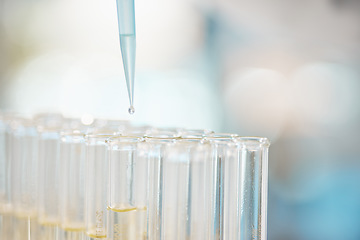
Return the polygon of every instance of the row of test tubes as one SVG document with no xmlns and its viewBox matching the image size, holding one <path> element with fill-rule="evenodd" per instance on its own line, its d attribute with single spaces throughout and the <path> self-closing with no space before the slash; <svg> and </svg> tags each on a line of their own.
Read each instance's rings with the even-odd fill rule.
<svg viewBox="0 0 360 240">
<path fill-rule="evenodd" d="M 235 134 L 217 134 L 209 130 L 163 129 L 146 126 L 136 127 L 125 121 L 107 120 L 95 120 L 86 125 L 79 119 L 64 118 L 61 114 L 40 114 L 29 119 L 10 114 L 0 114 L 0 240 L 94 240 L 99 239 L 116 240 L 218 240 L 222 239 L 235 240 L 266 240 L 268 151 L 269 143 L 267 139 L 254 137 L 240 137 Z"/>
</svg>

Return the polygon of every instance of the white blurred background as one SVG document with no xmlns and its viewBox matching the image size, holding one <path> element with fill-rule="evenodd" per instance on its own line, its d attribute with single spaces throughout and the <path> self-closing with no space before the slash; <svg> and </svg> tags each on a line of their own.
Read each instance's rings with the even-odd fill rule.
<svg viewBox="0 0 360 240">
<path fill-rule="evenodd" d="M 0 108 L 29 114 L 46 111 L 59 111 L 68 116 L 79 117 L 85 114 L 91 114 L 97 117 L 118 118 L 154 125 L 212 129 L 216 131 L 268 137 L 272 142 L 270 153 L 269 240 L 360 239 L 360 190 L 358 186 L 360 179 L 360 143 L 358 139 L 360 125 L 360 0 L 346 0 L 286 1 L 282 0 L 261 1 L 209 0 L 135 0 L 137 37 L 135 100 L 136 113 L 131 117 L 127 112 L 128 100 L 119 46 L 115 1 L 91 0 L 0 0 Z"/>
</svg>

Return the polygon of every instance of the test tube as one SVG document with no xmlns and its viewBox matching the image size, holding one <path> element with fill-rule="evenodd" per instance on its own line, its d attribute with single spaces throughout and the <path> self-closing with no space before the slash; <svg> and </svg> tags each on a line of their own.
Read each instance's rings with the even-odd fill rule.
<svg viewBox="0 0 360 240">
<path fill-rule="evenodd" d="M 62 191 L 60 205 L 61 203 L 61 236 L 63 240 L 81 240 L 84 238 L 85 224 L 85 163 L 86 159 L 85 150 L 85 135 L 79 131 L 61 132 L 60 156 L 61 162 L 61 193 Z"/>
<path fill-rule="evenodd" d="M 15 233 L 15 239 L 21 240 L 36 239 L 38 238 L 37 231 L 37 189 L 38 185 L 37 181 L 38 161 L 38 136 L 36 128 L 34 124 L 31 120 L 18 118 L 12 123 L 13 133 L 12 150 L 13 152 L 12 157 L 12 173 L 11 171 L 12 179 L 11 183 L 12 191 L 12 199 L 15 217 L 14 221 Z"/>
<path fill-rule="evenodd" d="M 226 198 L 227 186 L 230 175 L 226 172 L 226 167 L 229 160 L 229 155 L 234 149 L 234 137 L 237 137 L 237 135 L 231 134 L 213 134 L 204 138 L 210 144 L 211 150 L 209 161 L 210 161 L 210 167 L 208 170 L 208 191 L 207 195 L 211 198 L 210 206 L 208 210 L 209 211 L 210 221 L 206 224 L 208 224 L 209 234 L 210 232 L 209 239 L 214 240 L 225 239 L 224 228 L 226 227 L 224 223 L 224 215 L 227 210 Z"/>
<path fill-rule="evenodd" d="M 13 232 L 14 234 L 13 223 L 14 219 L 13 217 L 10 186 L 11 174 L 11 130 L 10 126 L 13 116 L 5 114 L 0 115 L 0 239 L 13 239 Z"/>
<path fill-rule="evenodd" d="M 178 137 L 174 137 L 172 133 L 171 135 L 150 135 L 145 138 L 145 140 L 148 144 L 149 148 L 148 157 L 149 170 L 148 193 L 148 235 L 149 239 L 162 239 L 163 227 L 163 206 L 162 201 L 164 186 L 163 187 L 164 162 L 164 156 L 166 149 L 175 143 Z"/>
<path fill-rule="evenodd" d="M 210 146 L 208 143 L 204 143 L 201 136 L 190 135 L 188 136 L 183 135 L 181 139 L 178 141 L 179 145 L 178 150 L 181 154 L 178 156 L 185 155 L 181 158 L 188 159 L 189 168 L 188 171 L 188 179 L 184 178 L 187 176 L 180 176 L 179 181 L 189 182 L 188 183 L 187 195 L 188 199 L 186 210 L 187 215 L 186 230 L 186 234 L 184 239 L 196 240 L 205 239 L 209 239 L 209 229 L 210 215 L 208 209 L 210 209 L 211 198 L 209 184 L 207 183 L 211 182 L 210 175 L 211 162 L 209 161 L 210 155 Z"/>
<path fill-rule="evenodd" d="M 85 210 L 86 222 L 86 230 L 87 240 L 103 239 L 107 237 L 107 198 L 108 176 L 109 171 L 108 167 L 107 148 L 106 140 L 115 135 L 111 134 L 109 135 L 105 134 L 90 134 L 86 136 L 86 198 Z"/>
<path fill-rule="evenodd" d="M 39 136 L 39 175 L 38 173 L 39 190 L 38 221 L 40 225 L 39 229 L 40 239 L 45 240 L 51 239 L 55 240 L 59 239 L 58 229 L 60 222 L 60 201 L 61 197 L 60 184 L 62 180 L 61 174 L 60 143 L 60 135 L 61 127 L 60 122 L 50 116 L 49 119 L 42 119 L 41 124 L 38 128 Z"/>
<path fill-rule="evenodd" d="M 236 233 L 237 239 L 241 239 L 267 240 L 267 219 L 268 175 L 268 150 L 270 143 L 266 138 L 254 137 L 238 137 L 236 140 L 236 144 L 238 149 L 237 162 L 240 171 L 237 186 L 237 190 L 240 194 L 237 202 L 238 206 L 237 211 L 238 221 L 237 221 L 239 232 Z"/>
<path fill-rule="evenodd" d="M 188 207 L 187 201 L 189 197 L 188 193 L 189 177 L 189 159 L 184 144 L 178 142 L 168 145 L 165 149 L 163 155 L 163 160 L 162 189 L 162 194 L 161 198 L 162 208 L 161 235 L 161 239 L 186 239 L 188 225 L 187 220 Z"/>
<path fill-rule="evenodd" d="M 161 199 L 162 207 L 161 239 L 208 239 L 208 232 L 207 223 L 210 217 L 207 210 L 210 206 L 210 200 L 209 191 L 206 187 L 208 182 L 208 172 L 210 165 L 209 157 L 210 149 L 208 144 L 203 144 L 201 138 L 190 137 L 177 139 L 175 143 L 166 146 L 163 156 L 163 164 L 162 195 Z"/>
<path fill-rule="evenodd" d="M 146 215 L 147 211 L 146 202 L 146 186 L 142 174 L 146 173 L 147 166 L 147 162 L 143 155 L 138 154 L 139 144 L 143 138 L 124 136 L 120 136 L 111 138 L 107 141 L 109 148 L 109 188 L 108 211 L 108 238 L 113 240 L 118 239 L 136 240 L 141 239 L 147 239 L 146 222 Z"/>
<path fill-rule="evenodd" d="M 150 239 L 148 237 L 148 226 L 147 222 L 148 218 L 148 176 L 149 166 L 148 159 L 149 147 L 142 137 L 140 141 L 137 145 L 136 160 L 135 164 L 134 169 L 135 188 L 134 189 L 136 206 L 141 212 L 137 220 L 137 239 L 142 240 Z"/>
</svg>

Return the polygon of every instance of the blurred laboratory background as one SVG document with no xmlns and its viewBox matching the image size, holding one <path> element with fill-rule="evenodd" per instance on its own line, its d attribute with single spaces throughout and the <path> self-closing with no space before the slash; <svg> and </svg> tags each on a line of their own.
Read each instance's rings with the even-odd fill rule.
<svg viewBox="0 0 360 240">
<path fill-rule="evenodd" d="M 312 1 L 278 0 L 264 1 L 242 0 L 135 0 L 137 43 L 136 73 L 134 103 L 137 112 L 131 116 L 126 112 L 129 106 L 119 44 L 115 0 L 0 0 L 0 109 L 28 114 L 49 111 L 61 112 L 66 116 L 78 117 L 92 115 L 96 117 L 119 118 L 164 127 L 208 128 L 220 132 L 233 132 L 245 136 L 261 136 L 270 138 L 268 233 L 268 240 L 360 240 L 360 0 L 318 0 Z"/>
</svg>

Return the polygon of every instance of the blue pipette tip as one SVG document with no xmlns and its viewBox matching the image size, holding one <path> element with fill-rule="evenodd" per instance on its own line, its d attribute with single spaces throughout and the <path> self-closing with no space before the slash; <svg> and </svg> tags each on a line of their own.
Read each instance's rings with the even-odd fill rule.
<svg viewBox="0 0 360 240">
<path fill-rule="evenodd" d="M 130 115 L 134 114 L 135 110 L 135 108 L 131 105 L 128 110 L 129 114 L 132 114 Z"/>
</svg>

